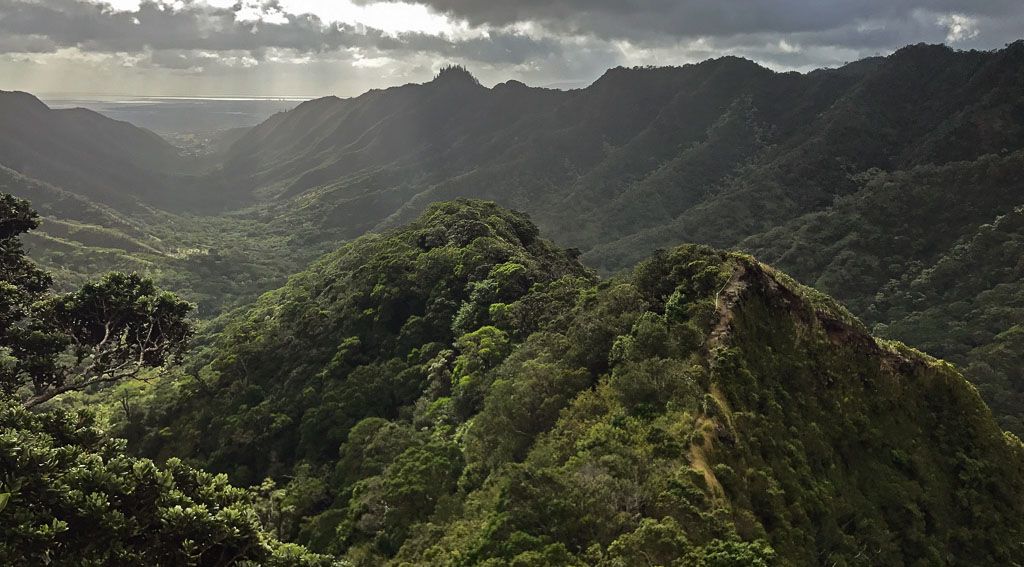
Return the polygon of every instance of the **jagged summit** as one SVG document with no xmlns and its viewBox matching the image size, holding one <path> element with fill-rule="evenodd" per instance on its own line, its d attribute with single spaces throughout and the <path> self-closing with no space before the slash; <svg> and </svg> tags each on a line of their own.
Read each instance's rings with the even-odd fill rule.
<svg viewBox="0 0 1024 567">
<path fill-rule="evenodd" d="M 455 84 L 462 83 L 476 85 L 480 85 L 479 81 L 464 65 L 449 64 L 442 67 L 431 82 L 431 84 Z"/>
</svg>

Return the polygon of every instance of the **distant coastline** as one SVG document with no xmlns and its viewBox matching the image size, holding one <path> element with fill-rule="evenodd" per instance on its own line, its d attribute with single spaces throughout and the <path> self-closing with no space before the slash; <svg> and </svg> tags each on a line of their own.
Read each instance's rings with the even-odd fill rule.
<svg viewBox="0 0 1024 567">
<path fill-rule="evenodd" d="M 261 96 L 239 95 L 207 96 L 161 95 L 104 94 L 75 93 L 39 93 L 39 98 L 44 101 L 104 101 L 109 102 L 116 101 L 133 102 L 131 101 L 190 100 L 223 101 L 286 101 L 299 102 L 316 98 L 318 95 L 282 96 Z"/>
<path fill-rule="evenodd" d="M 254 96 L 250 97 L 235 96 L 213 97 L 110 95 L 99 95 L 59 93 L 40 96 L 41 100 L 53 109 L 87 108 L 113 119 L 125 121 L 168 137 L 175 137 L 182 134 L 203 134 L 254 126 L 278 112 L 287 111 L 311 97 Z"/>
</svg>

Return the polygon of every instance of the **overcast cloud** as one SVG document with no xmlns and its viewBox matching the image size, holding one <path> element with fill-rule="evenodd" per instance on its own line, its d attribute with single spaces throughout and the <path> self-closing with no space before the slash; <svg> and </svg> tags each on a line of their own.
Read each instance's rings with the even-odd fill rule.
<svg viewBox="0 0 1024 567">
<path fill-rule="evenodd" d="M 418 3 L 369 0 L 0 0 L 0 89 L 21 89 L 47 93 L 254 95 L 354 95 L 367 89 L 428 79 L 440 65 L 451 62 L 466 64 L 486 85 L 513 78 L 535 85 L 581 86 L 595 79 L 604 69 L 618 65 L 677 65 L 726 54 L 746 56 L 774 69 L 803 71 L 888 52 L 911 42 L 947 43 L 961 49 L 994 49 L 1019 38 L 1024 28 L 1024 2 L 1013 0 L 422 0 Z"/>
</svg>

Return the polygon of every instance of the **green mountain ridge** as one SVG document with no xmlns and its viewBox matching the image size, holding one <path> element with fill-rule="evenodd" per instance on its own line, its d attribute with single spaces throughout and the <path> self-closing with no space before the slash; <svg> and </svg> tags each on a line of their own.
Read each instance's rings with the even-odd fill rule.
<svg viewBox="0 0 1024 567">
<path fill-rule="evenodd" d="M 1024 191 L 1021 151 L 1002 156 L 987 156 L 974 161 L 919 167 L 907 172 L 866 174 L 863 190 L 836 203 L 824 211 L 809 214 L 742 242 L 739 246 L 762 259 L 786 269 L 792 276 L 840 299 L 884 335 L 895 337 L 959 364 L 981 386 L 988 402 L 996 407 L 1005 428 L 1021 433 L 1020 394 L 1021 378 L 1013 349 L 987 347 L 1013 337 L 1013 330 L 1022 323 L 1015 292 L 1018 258 L 1011 243 L 1017 240 L 1015 222 Z M 1007 248 L 986 248 L 985 236 L 990 234 L 1008 231 Z"/>
<path fill-rule="evenodd" d="M 775 73 L 746 60 L 727 57 L 675 68 L 612 69 L 587 89 L 563 91 L 499 85 L 489 90 L 472 81 L 438 81 L 369 92 L 353 99 L 323 98 L 278 115 L 247 133 L 226 153 L 222 169 L 210 175 L 224 186 L 242 189 L 239 203 L 256 203 L 253 213 L 272 223 L 287 223 L 318 241 L 352 238 L 368 230 L 409 222 L 430 202 L 460 197 L 485 198 L 529 212 L 556 241 L 583 249 L 590 264 L 609 272 L 624 268 L 658 248 L 688 240 L 726 247 L 861 189 L 851 175 L 876 168 L 892 171 L 965 160 L 1021 148 L 1019 85 L 1024 48 L 1018 43 L 996 52 L 957 52 L 943 46 L 912 45 L 888 57 L 806 74 Z"/>
<path fill-rule="evenodd" d="M 32 258 L 53 274 L 59 288 L 69 289 L 107 271 L 135 271 L 146 274 L 198 303 L 200 315 L 210 318 L 225 309 L 249 302 L 253 296 L 284 281 L 289 273 L 306 264 L 304 256 L 294 257 L 278 241 L 265 239 L 268 233 L 261 224 L 226 217 L 213 218 L 178 215 L 151 208 L 131 213 L 114 209 L 71 191 L 35 180 L 0 165 L 0 191 L 29 200 L 42 216 L 41 227 L 25 236 L 25 243 Z"/>
<path fill-rule="evenodd" d="M 0 91 L 0 129 L 4 134 L 0 144 L 0 163 L 27 176 L 69 189 L 80 196 L 123 210 L 134 211 L 143 203 L 158 203 L 166 207 L 172 205 L 180 194 L 174 187 L 172 172 L 180 173 L 188 170 L 188 162 L 180 156 L 178 150 L 157 135 L 124 122 L 116 121 L 86 109 L 51 109 L 32 95 L 21 92 Z"/>
<path fill-rule="evenodd" d="M 25 500 L 0 477 L 0 521 L 6 497 L 25 513 L 25 502 L 59 506 L 120 526 L 133 483 L 164 483 L 139 502 L 138 514 L 172 514 L 164 504 L 177 501 L 214 529 L 235 525 L 242 538 L 199 537 L 219 554 L 240 545 L 265 561 L 329 563 L 281 541 L 296 542 L 354 565 L 932 565 L 1016 564 L 1022 542 L 1024 398 L 1024 264 L 1024 40 L 988 53 L 921 44 L 835 69 L 780 74 L 732 56 L 674 68 L 613 68 L 588 88 L 560 92 L 509 82 L 486 88 L 463 68 L 447 68 L 429 83 L 308 101 L 249 130 L 229 133 L 211 156 L 189 160 L 151 133 L 83 110 L 53 111 L 27 93 L 0 93 L 0 191 L 30 199 L 44 218 L 23 245 L 66 289 L 107 270 L 138 271 L 199 304 L 200 333 L 187 364 L 158 379 L 64 398 L 56 406 L 94 405 L 137 458 L 79 414 L 39 417 L 4 406 L 0 454 L 22 478 L 34 478 L 20 444 L 52 465 Z M 145 523 L 156 548 L 176 555 L 186 548 L 182 533 Z M 47 541 L 91 545 L 55 523 L 24 532 Z M 107 481 L 139 466 L 122 484 Z"/>
<path fill-rule="evenodd" d="M 659 253 L 618 278 L 600 282 L 573 257 L 545 242 L 525 217 L 476 200 L 433 205 L 410 226 L 357 238 L 222 323 L 181 378 L 138 405 L 143 411 L 121 424 L 134 446 L 156 457 L 175 455 L 248 484 L 269 475 L 286 481 L 275 526 L 281 536 L 362 564 L 497 565 L 632 565 L 647 562 L 687 565 L 1007 563 L 1020 555 L 1024 450 L 1016 437 L 1003 433 L 975 389 L 953 367 L 894 342 L 873 338 L 861 323 L 837 303 L 747 256 L 690 244 Z"/>
</svg>

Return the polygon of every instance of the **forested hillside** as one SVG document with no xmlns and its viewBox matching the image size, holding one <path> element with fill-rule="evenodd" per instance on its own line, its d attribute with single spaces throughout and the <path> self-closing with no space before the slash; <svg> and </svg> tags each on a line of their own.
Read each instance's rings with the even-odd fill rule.
<svg viewBox="0 0 1024 567">
<path fill-rule="evenodd" d="M 188 315 L 193 306 L 136 274 L 111 273 L 64 294 L 52 289 L 52 276 L 26 257 L 21 237 L 39 226 L 39 216 L 26 201 L 0 192 L 0 532 L 0 563 L 7 565 L 190 565 L 223 566 L 255 563 L 284 566 L 326 566 L 334 563 L 330 557 L 313 555 L 297 545 L 283 544 L 264 529 L 257 492 L 231 486 L 224 475 L 214 476 L 171 459 L 158 466 L 150 460 L 128 456 L 123 440 L 114 438 L 96 416 L 96 408 L 65 413 L 46 404 L 57 397 L 112 386 L 180 360 L 193 331 Z"/>
<path fill-rule="evenodd" d="M 1001 418 L 1004 428 L 1022 432 L 1021 390 L 1024 386 L 1015 349 L 1006 347 L 1023 322 L 1014 290 L 1020 279 L 1020 250 L 1013 244 L 1021 238 L 1015 220 L 1020 216 L 1018 203 L 1024 194 L 1024 153 L 1016 152 L 1001 157 L 990 155 L 971 162 L 919 167 L 899 173 L 874 172 L 863 176 L 864 189 L 821 212 L 811 213 L 740 243 L 763 260 L 786 268 L 794 277 L 839 298 L 880 333 L 900 339 L 959 364 L 976 381 Z"/>
<path fill-rule="evenodd" d="M 222 167 L 208 175 L 235 192 L 225 197 L 250 206 L 243 214 L 292 235 L 289 248 L 320 249 L 367 232 L 409 221 L 430 202 L 459 196 L 482 197 L 528 212 L 555 242 L 581 249 L 583 263 L 605 274 L 628 268 L 657 249 L 692 241 L 748 251 L 841 300 L 879 333 L 925 347 L 964 366 L 1000 414 L 1002 425 L 1022 434 L 1021 381 L 1012 349 L 993 346 L 1012 337 L 1021 321 L 1009 310 L 986 314 L 970 305 L 954 314 L 938 295 L 907 287 L 989 224 L 1024 204 L 1021 168 L 1024 132 L 1024 41 L 994 52 L 958 52 L 942 46 L 918 45 L 835 69 L 802 74 L 772 72 L 746 60 L 728 57 L 676 68 L 613 69 L 588 88 L 569 92 L 532 88 L 512 82 L 485 89 L 465 69 L 448 68 L 431 83 L 374 91 L 353 99 L 321 98 L 274 117 L 240 138 L 224 155 Z M 978 266 L 982 280 L 1002 266 Z M 951 326 L 957 339 L 940 344 Z"/>
<path fill-rule="evenodd" d="M 858 175 L 876 168 L 887 171 L 960 161 L 1021 149 L 1024 137 L 1019 118 L 1024 106 L 1019 89 L 1024 71 L 1024 42 L 997 52 L 957 52 L 943 46 L 913 45 L 887 57 L 805 74 L 772 72 L 746 60 L 728 57 L 675 68 L 612 69 L 587 89 L 569 91 L 539 89 L 512 82 L 485 89 L 463 68 L 446 69 L 433 82 L 370 92 L 352 99 L 323 98 L 276 116 L 247 133 L 226 153 L 221 171 L 210 174 L 235 190 L 240 203 L 259 203 L 269 222 L 284 223 L 314 239 L 350 238 L 378 225 L 411 220 L 428 202 L 462 196 L 488 198 L 530 213 L 558 242 L 582 248 L 589 263 L 609 272 L 629 266 L 655 249 L 690 240 L 728 246 L 804 214 L 829 207 L 836 198 L 859 192 L 863 185 Z"/>
<path fill-rule="evenodd" d="M 29 93 L 0 91 L 0 164 L 28 176 L 59 186 L 67 186 L 80 195 L 117 208 L 136 209 L 139 203 L 158 203 L 165 207 L 173 206 L 179 196 L 170 174 L 187 172 L 188 163 L 173 146 L 155 134 L 124 122 L 115 121 L 83 108 L 53 110 Z"/>
<path fill-rule="evenodd" d="M 288 244 L 289 234 L 269 231 L 259 222 L 227 217 L 200 217 L 177 215 L 154 209 L 131 212 L 120 211 L 74 192 L 45 183 L 0 166 L 0 192 L 30 200 L 42 217 L 40 228 L 25 236 L 26 247 L 31 257 L 52 274 L 59 288 L 69 289 L 107 271 L 135 271 L 146 274 L 168 288 L 176 290 L 198 304 L 200 316 L 209 318 L 227 308 L 251 301 L 256 295 L 283 282 L 289 274 L 305 266 L 316 248 L 311 248 L 304 254 L 294 254 Z"/>
<path fill-rule="evenodd" d="M 600 282 L 569 253 L 544 241 L 528 218 L 479 201 L 435 204 L 408 227 L 356 239 L 225 321 L 176 380 L 152 394 L 120 422 L 133 447 L 157 458 L 177 456 L 246 484 L 271 476 L 283 484 L 262 487 L 275 511 L 270 526 L 279 537 L 341 556 L 355 564 L 492 565 L 610 565 L 931 564 L 1007 564 L 1022 554 L 1024 446 L 999 428 L 977 392 L 953 367 L 895 342 L 878 339 L 839 304 L 744 255 L 689 244 L 659 253 L 619 277 Z"/>
<path fill-rule="evenodd" d="M 0 478 L 0 520 L 18 539 L 0 548 L 0 560 L 52 561 L 69 548 L 103 561 L 304 564 L 543 565 L 1008 564 L 1024 555 L 1024 448 L 1024 227 L 1024 40 L 988 53 L 921 44 L 833 69 L 781 74 L 732 56 L 679 67 L 612 68 L 588 88 L 564 91 L 507 82 L 486 88 L 463 67 L 445 67 L 431 82 L 308 101 L 251 129 L 231 133 L 213 154 L 194 160 L 148 131 L 83 110 L 53 110 L 26 93 L 0 92 L 0 191 L 30 200 L 41 221 L 17 217 L 4 233 L 0 377 L 11 383 L 0 402 L 0 460 L 11 473 Z M 141 380 L 87 388 L 29 413 L 16 402 L 48 383 L 50 365 L 85 360 L 23 318 L 54 306 L 44 293 L 88 289 L 95 277 L 110 270 L 141 273 L 102 281 L 170 289 L 196 304 L 198 334 L 181 367 L 151 369 Z M 106 525 L 128 543 L 113 548 L 59 522 Z M 11 270 L 25 268 L 22 250 L 49 272 L 20 292 Z M 180 509 L 209 529 L 188 534 Z M 95 410 L 50 413 L 54 405 Z"/>
</svg>

